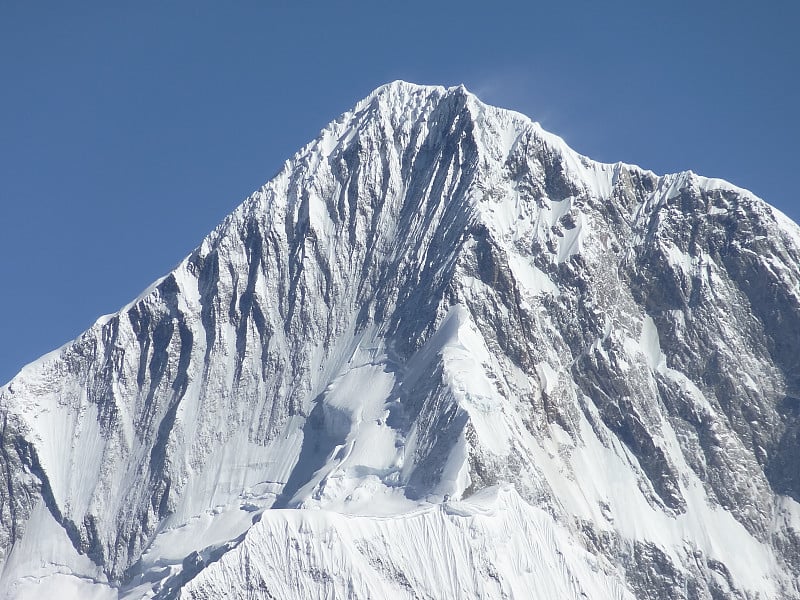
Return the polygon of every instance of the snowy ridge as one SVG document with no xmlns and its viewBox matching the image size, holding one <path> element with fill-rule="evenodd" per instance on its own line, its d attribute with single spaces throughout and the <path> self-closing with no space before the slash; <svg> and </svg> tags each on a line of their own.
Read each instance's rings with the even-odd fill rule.
<svg viewBox="0 0 800 600">
<path fill-rule="evenodd" d="M 550 517 L 522 502 L 513 490 L 489 488 L 465 502 L 446 503 L 417 512 L 379 519 L 325 512 L 272 511 L 249 532 L 246 540 L 187 585 L 183 593 L 189 598 L 199 594 L 244 596 L 254 587 L 265 586 L 281 597 L 417 598 L 420 588 L 437 598 L 472 597 L 554 597 L 579 600 L 588 593 L 615 600 L 634 598 L 614 573 L 604 572 L 602 564 L 584 550 L 574 547 L 567 532 L 556 527 Z M 441 564 L 448 564 L 447 577 L 442 577 Z M 288 537 L 292 543 L 288 554 L 284 540 Z M 481 558 L 475 561 L 476 549 Z"/>
<path fill-rule="evenodd" d="M 464 89 L 394 83 L 383 86 L 331 124 L 217 227 L 180 265 L 116 314 L 101 318 L 80 338 L 30 365 L 1 390 L 0 583 L 4 598 L 38 597 L 70 588 L 76 597 L 121 598 L 296 597 L 421 597 L 800 598 L 800 480 L 795 469 L 800 453 L 800 229 L 744 189 L 688 172 L 660 177 L 632 165 L 597 163 L 576 153 L 522 114 L 486 106 Z"/>
</svg>

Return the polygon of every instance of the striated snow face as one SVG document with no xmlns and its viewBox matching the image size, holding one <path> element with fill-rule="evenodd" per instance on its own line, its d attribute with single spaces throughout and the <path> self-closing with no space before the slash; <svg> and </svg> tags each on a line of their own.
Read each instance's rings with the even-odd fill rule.
<svg viewBox="0 0 800 600">
<path fill-rule="evenodd" d="M 800 230 L 784 216 L 740 187 L 688 173 L 660 177 L 631 165 L 595 163 L 520 114 L 486 106 L 465 90 L 394 83 L 383 86 L 333 123 L 219 226 L 177 268 L 116 314 L 103 317 L 80 338 L 28 366 L 0 392 L 0 598 L 390 598 L 800 598 Z"/>
</svg>

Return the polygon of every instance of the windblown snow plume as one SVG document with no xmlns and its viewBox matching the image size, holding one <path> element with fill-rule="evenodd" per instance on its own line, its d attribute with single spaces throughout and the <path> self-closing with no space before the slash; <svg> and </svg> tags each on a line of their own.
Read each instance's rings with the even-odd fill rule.
<svg viewBox="0 0 800 600">
<path fill-rule="evenodd" d="M 742 188 L 689 173 L 660 176 L 631 165 L 593 163 L 521 114 L 486 106 L 462 87 L 447 89 L 396 82 L 380 88 L 329 126 L 221 224 L 180 265 L 117 314 L 103 317 L 78 339 L 32 364 L 0 390 L 0 598 L 188 599 L 425 598 L 657 599 L 800 598 L 800 229 L 777 211 Z"/>
</svg>

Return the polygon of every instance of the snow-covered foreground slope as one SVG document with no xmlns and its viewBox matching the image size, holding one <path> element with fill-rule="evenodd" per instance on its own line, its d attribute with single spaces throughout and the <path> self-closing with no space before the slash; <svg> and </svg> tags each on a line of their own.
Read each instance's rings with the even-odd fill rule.
<svg viewBox="0 0 800 600">
<path fill-rule="evenodd" d="M 462 88 L 423 87 L 397 82 L 381 88 L 333 123 L 225 221 L 173 271 L 118 313 L 102 318 L 80 338 L 27 367 L 0 392 L 0 536 L 2 597 L 156 598 L 462 597 L 563 598 L 800 598 L 800 268 L 800 232 L 795 224 L 743 189 L 688 173 L 660 177 L 636 167 L 590 162 L 522 115 L 484 105 Z"/>
</svg>

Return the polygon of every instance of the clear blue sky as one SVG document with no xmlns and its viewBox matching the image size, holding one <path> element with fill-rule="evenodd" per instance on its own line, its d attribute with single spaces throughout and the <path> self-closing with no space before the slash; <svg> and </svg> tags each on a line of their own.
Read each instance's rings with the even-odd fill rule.
<svg viewBox="0 0 800 600">
<path fill-rule="evenodd" d="M 0 382 L 5 382 L 26 363 L 78 335 L 100 315 L 117 310 L 184 257 L 234 207 L 276 172 L 282 163 L 330 121 L 380 84 L 396 79 L 448 85 L 463 83 L 487 102 L 523 111 L 566 140 L 575 149 L 598 160 L 633 162 L 660 173 L 689 169 L 749 188 L 797 220 L 800 216 L 797 186 L 800 91 L 800 45 L 797 40 L 800 3 L 794 1 L 550 2 L 211 2 L 206 0 L 126 3 L 1 0 L 0 21 Z"/>
</svg>

